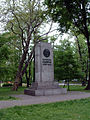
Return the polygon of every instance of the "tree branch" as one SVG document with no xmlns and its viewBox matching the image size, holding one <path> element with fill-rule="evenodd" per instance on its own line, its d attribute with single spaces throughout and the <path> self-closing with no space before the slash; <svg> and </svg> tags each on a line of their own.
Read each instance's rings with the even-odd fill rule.
<svg viewBox="0 0 90 120">
<path fill-rule="evenodd" d="M 14 25 L 10 20 L 11 25 L 11 29 L 13 33 L 20 36 L 21 38 L 21 34 L 18 33 L 14 31 Z"/>
</svg>

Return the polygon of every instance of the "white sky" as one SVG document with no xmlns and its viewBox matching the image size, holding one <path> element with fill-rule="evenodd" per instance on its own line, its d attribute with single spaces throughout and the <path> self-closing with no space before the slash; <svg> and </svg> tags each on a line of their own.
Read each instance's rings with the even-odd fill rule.
<svg viewBox="0 0 90 120">
<path fill-rule="evenodd" d="M 66 39 L 70 36 L 67 34 L 63 34 L 63 36 L 59 33 L 61 32 L 55 31 L 50 33 L 49 32 L 49 36 L 52 36 L 57 34 L 58 35 L 59 35 L 58 39 L 56 40 L 55 44 L 58 44 L 60 39 Z M 4 25 L 4 24 L 0 22 L 0 33 L 3 33 L 4 31 L 3 27 Z M 58 24 L 54 23 L 51 31 L 58 28 Z M 47 24 L 45 28 L 42 30 L 47 32 L 49 29 L 49 24 Z M 0 0 L 0 7 L 2 3 L 2 1 L 3 1 L 5 0 Z M 73 38 L 69 39 L 72 41 L 75 39 Z M 0 20 L 2 16 L 0 12 Z M 61 38 L 61 36 L 62 36 L 62 37 Z"/>
<path fill-rule="evenodd" d="M 56 46 L 58 43 L 59 45 L 59 41 L 62 40 L 70 38 L 68 39 L 73 42 L 75 38 L 73 36 L 71 39 L 68 33 L 63 33 L 62 35 L 59 31 L 55 30 L 55 31 L 49 33 L 48 36 L 52 36 L 57 34 L 57 37 L 59 35 L 58 39 L 55 41 Z M 57 23 L 53 23 L 52 30 L 51 31 L 58 28 L 58 24 Z M 47 30 L 51 27 L 47 24 L 43 31 Z"/>
</svg>

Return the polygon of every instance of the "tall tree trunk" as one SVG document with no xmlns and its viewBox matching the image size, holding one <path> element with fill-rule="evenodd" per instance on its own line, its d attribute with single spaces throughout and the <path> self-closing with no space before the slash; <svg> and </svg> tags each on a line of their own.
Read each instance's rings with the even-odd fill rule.
<svg viewBox="0 0 90 120">
<path fill-rule="evenodd" d="M 35 53 L 34 51 L 33 61 L 34 59 L 33 64 L 33 82 L 35 82 Z"/>
<path fill-rule="evenodd" d="M 31 74 L 31 65 L 32 61 L 30 61 L 29 66 L 29 83 L 31 86 L 31 81 L 30 83 L 31 78 L 30 80 Z"/>
<path fill-rule="evenodd" d="M 78 48 L 78 52 L 80 57 L 81 68 L 82 72 L 86 72 L 84 69 L 84 65 L 83 67 L 84 63 L 82 57 L 81 47 L 77 36 L 76 35 L 76 40 Z M 82 86 L 85 86 L 85 82 L 87 82 L 83 79 L 85 78 L 82 78 Z"/>
<path fill-rule="evenodd" d="M 90 90 L 90 45 L 89 34 L 87 35 L 87 39 L 88 51 L 88 73 L 89 71 L 88 79 L 88 83 L 86 88 L 84 89 L 89 90 Z"/>
<path fill-rule="evenodd" d="M 80 44 L 77 36 L 76 35 L 76 40 L 78 47 L 78 52 L 80 57 L 80 61 L 82 65 L 82 56 Z"/>
<path fill-rule="evenodd" d="M 90 37 L 89 30 L 87 26 L 87 24 L 88 22 L 89 24 L 89 20 L 87 23 L 87 19 L 87 14 L 85 6 L 85 0 L 82 2 L 82 9 L 83 7 L 82 11 L 83 23 L 84 23 L 83 28 L 84 26 L 84 34 L 87 40 L 88 52 L 88 67 L 89 75 L 87 87 L 84 89 L 89 90 L 90 90 Z"/>
<path fill-rule="evenodd" d="M 86 88 L 84 89 L 89 90 L 90 90 L 90 54 L 89 56 L 89 61 L 88 59 L 89 64 L 88 62 L 88 69 L 89 67 L 88 72 L 89 72 L 88 75 L 89 73 L 88 78 L 88 83 Z"/>
<path fill-rule="evenodd" d="M 28 51 L 25 52 L 25 50 L 22 56 L 22 58 L 20 62 L 16 76 L 15 83 L 14 81 L 13 89 L 12 90 L 16 91 L 18 88 L 20 81 L 20 80 L 26 71 L 29 63 L 31 59 L 35 49 L 35 44 L 31 52 L 25 65 L 24 70 L 23 67 L 24 61 L 26 60 L 26 56 Z M 27 50 L 28 50 L 28 49 L 27 48 Z"/>
<path fill-rule="evenodd" d="M 26 58 L 27 50 L 25 51 L 24 52 L 20 61 L 17 73 L 16 74 L 15 82 L 14 83 L 12 91 L 13 90 L 17 91 L 17 90 L 20 83 L 20 81 L 22 77 L 22 70 L 24 62 Z"/>
<path fill-rule="evenodd" d="M 20 82 L 19 86 L 23 87 L 22 86 L 22 76 Z"/>
<path fill-rule="evenodd" d="M 26 69 L 25 75 L 26 75 L 27 87 L 29 87 L 29 79 L 28 74 Z"/>
<path fill-rule="evenodd" d="M 88 74 L 88 60 L 87 58 L 86 69 L 86 80 L 87 82 Z"/>
<path fill-rule="evenodd" d="M 26 71 L 28 64 L 27 65 L 25 69 L 23 74 L 22 75 L 23 64 L 24 66 L 24 62 L 26 59 L 26 55 L 27 57 L 28 50 L 30 39 L 31 36 L 30 35 L 27 39 L 26 45 L 24 50 L 23 51 L 22 57 L 19 64 L 18 70 L 16 76 L 15 83 L 14 81 L 13 89 L 11 89 L 16 91 L 17 90 L 20 83 L 20 81 L 23 75 Z M 32 55 L 32 54 L 31 53 L 31 55 Z M 31 57 L 31 56 L 30 55 L 30 57 Z"/>
</svg>

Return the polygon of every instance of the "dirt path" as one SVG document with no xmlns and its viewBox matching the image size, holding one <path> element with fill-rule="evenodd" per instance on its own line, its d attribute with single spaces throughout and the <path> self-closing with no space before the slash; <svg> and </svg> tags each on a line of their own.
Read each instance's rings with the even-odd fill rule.
<svg viewBox="0 0 90 120">
<path fill-rule="evenodd" d="M 36 96 L 22 95 L 24 94 L 20 95 L 11 95 L 13 96 L 20 99 L 20 100 L 5 101 L 0 101 L 0 110 L 2 108 L 6 108 L 16 106 L 29 105 L 33 104 L 48 103 L 60 101 L 72 100 L 77 99 L 86 98 L 90 97 L 90 93 L 83 92 L 79 92 L 73 91 L 72 92 L 68 92 L 67 94 L 60 95 L 46 96 Z"/>
</svg>

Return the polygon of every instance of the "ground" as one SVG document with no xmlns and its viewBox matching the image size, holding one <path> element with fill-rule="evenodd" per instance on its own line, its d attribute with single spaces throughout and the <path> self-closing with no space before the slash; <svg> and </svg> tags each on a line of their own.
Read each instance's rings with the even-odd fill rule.
<svg viewBox="0 0 90 120">
<path fill-rule="evenodd" d="M 89 115 L 90 107 L 90 91 L 86 92 L 82 86 L 70 86 L 70 91 L 66 94 L 50 96 L 31 96 L 25 95 L 24 96 L 23 91 L 25 88 L 20 88 L 18 92 L 14 91 L 11 91 L 11 88 L 0 88 L 0 97 L 4 97 L 4 98 L 8 97 L 12 97 L 7 100 L 0 100 L 0 120 L 29 120 L 27 119 L 34 120 L 90 120 L 90 113 Z M 75 100 L 78 99 L 80 100 Z"/>
<path fill-rule="evenodd" d="M 0 120 L 90 120 L 90 98 L 86 99 L 74 100 L 59 102 L 58 102 L 46 104 L 31 105 L 27 106 L 16 106 L 11 108 L 5 109 L 1 109 L 0 112 Z"/>
</svg>

